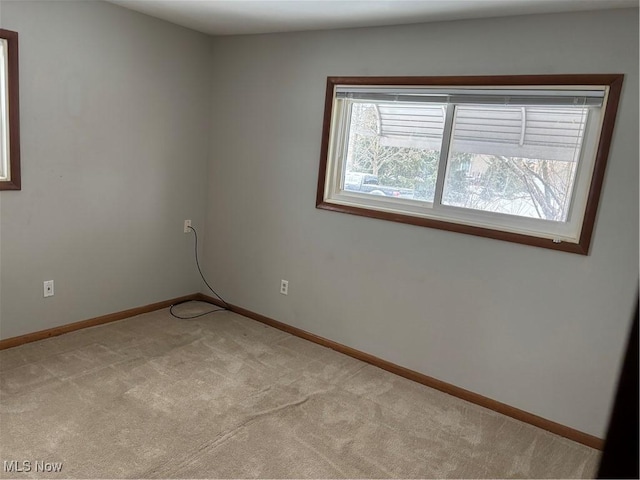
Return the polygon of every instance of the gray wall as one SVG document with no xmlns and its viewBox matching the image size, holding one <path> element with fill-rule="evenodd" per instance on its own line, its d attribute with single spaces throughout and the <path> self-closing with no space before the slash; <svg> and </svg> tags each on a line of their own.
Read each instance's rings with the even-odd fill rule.
<svg viewBox="0 0 640 480">
<path fill-rule="evenodd" d="M 603 437 L 638 284 L 638 10 L 629 10 L 477 20 L 400 27 L 217 38 L 214 42 L 212 153 L 210 163 L 205 270 L 227 301 L 475 392 L 597 436 Z M 460 75 L 592 73 L 625 73 L 624 88 L 590 256 L 583 256 L 314 209 L 326 77 L 333 75 Z M 279 295 L 279 279 L 289 279 L 289 296 Z"/>
<path fill-rule="evenodd" d="M 5 338 L 193 293 L 201 287 L 193 262 L 193 236 L 182 233 L 184 218 L 202 224 L 205 213 L 210 122 L 210 37 L 102 2 L 4 2 L 0 3 L 0 27 L 20 32 L 22 191 L 0 193 L 0 256 L 1 260 L 0 335 Z M 43 280 L 55 280 L 55 297 L 43 298 Z"/>
</svg>

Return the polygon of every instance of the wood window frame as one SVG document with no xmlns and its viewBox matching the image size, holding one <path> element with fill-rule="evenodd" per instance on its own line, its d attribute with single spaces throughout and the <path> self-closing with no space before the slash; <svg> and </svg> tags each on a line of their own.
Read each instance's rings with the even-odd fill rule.
<svg viewBox="0 0 640 480">
<path fill-rule="evenodd" d="M 10 30 L 0 29 L 0 39 L 6 40 L 7 44 L 8 63 L 7 82 L 8 116 L 9 158 L 8 157 L 9 173 L 9 179 L 5 181 L 0 181 L 0 190 L 21 190 L 20 147 L 19 95 L 19 66 L 18 43 L 18 33 Z"/>
<path fill-rule="evenodd" d="M 594 228 L 608 156 L 610 148 L 624 75 L 620 74 L 569 74 L 565 75 L 475 76 L 390 77 L 327 77 L 320 160 L 317 187 L 316 208 L 396 222 L 490 238 L 560 251 L 588 255 Z M 563 242 L 557 243 L 552 240 L 535 236 L 498 230 L 428 218 L 333 203 L 325 201 L 325 190 L 327 179 L 328 152 L 329 153 L 334 92 L 337 85 L 362 86 L 414 86 L 481 87 L 494 86 L 498 87 L 515 86 L 564 86 L 575 85 L 608 87 L 608 100 L 603 112 L 602 122 L 586 204 L 578 243 Z"/>
</svg>

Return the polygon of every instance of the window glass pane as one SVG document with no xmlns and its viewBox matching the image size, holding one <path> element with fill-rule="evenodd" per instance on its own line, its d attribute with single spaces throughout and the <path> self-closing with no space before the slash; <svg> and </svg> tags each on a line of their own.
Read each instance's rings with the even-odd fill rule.
<svg viewBox="0 0 640 480">
<path fill-rule="evenodd" d="M 445 205 L 561 222 L 567 221 L 576 173 L 582 145 L 588 112 L 588 108 L 573 108 L 545 106 L 525 107 L 457 106 L 456 110 L 442 201 Z"/>
<path fill-rule="evenodd" d="M 5 181 L 9 178 L 8 165 L 8 108 L 7 101 L 8 95 L 7 72 L 7 41 L 4 39 L 0 39 L 0 181 Z"/>
<path fill-rule="evenodd" d="M 414 199 L 433 203 L 446 110 L 446 106 L 438 104 L 417 104 L 394 102 L 366 103 L 349 101 L 350 119 L 348 126 L 347 151 L 343 181 L 343 190 L 382 196 Z"/>
</svg>

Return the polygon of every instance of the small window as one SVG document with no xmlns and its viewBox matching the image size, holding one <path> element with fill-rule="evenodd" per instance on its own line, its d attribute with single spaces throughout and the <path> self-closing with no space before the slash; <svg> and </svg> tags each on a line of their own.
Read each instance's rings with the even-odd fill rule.
<svg viewBox="0 0 640 480">
<path fill-rule="evenodd" d="M 623 77 L 619 75 L 566 75 L 562 76 L 373 78 L 352 77 L 328 79 L 322 150 L 317 197 L 318 208 L 477 235 L 578 253 L 587 255 Z"/>
<path fill-rule="evenodd" d="M 18 33 L 0 29 L 0 190 L 20 190 L 21 186 L 20 169 L 19 113 L 18 74 Z"/>
</svg>

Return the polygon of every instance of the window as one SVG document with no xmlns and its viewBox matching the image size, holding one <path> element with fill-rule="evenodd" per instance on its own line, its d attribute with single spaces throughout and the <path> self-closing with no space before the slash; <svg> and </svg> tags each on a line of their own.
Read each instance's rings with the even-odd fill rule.
<svg viewBox="0 0 640 480">
<path fill-rule="evenodd" d="M 7 30 L 0 29 L 0 190 L 20 190 L 21 186 L 20 169 L 19 113 L 18 74 L 18 33 Z"/>
<path fill-rule="evenodd" d="M 623 76 L 619 75 L 549 75 L 545 76 L 477 77 L 328 77 L 325 116 L 317 198 L 318 208 L 476 235 L 583 254 L 588 252 Z"/>
</svg>

